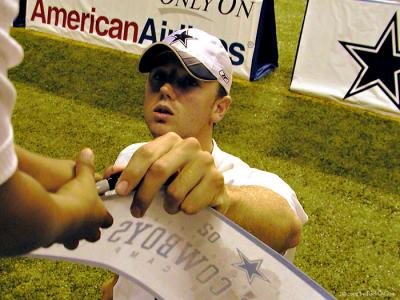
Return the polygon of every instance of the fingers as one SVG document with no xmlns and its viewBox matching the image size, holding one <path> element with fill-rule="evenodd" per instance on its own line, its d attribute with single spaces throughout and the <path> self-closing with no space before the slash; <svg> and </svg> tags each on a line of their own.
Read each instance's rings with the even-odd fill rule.
<svg viewBox="0 0 400 300">
<path fill-rule="evenodd" d="M 223 176 L 217 169 L 205 175 L 199 183 L 186 197 L 182 204 L 180 209 L 187 214 L 194 214 L 207 207 L 211 207 L 215 206 L 219 195 L 223 194 L 224 190 L 224 180 Z"/>
<path fill-rule="evenodd" d="M 103 175 L 102 177 L 99 173 L 96 172 L 94 175 L 94 178 L 96 182 L 97 182 L 103 179 Z"/>
<path fill-rule="evenodd" d="M 173 214 L 178 212 L 182 203 L 190 192 L 202 179 L 207 170 L 204 167 L 204 165 L 201 159 L 196 159 L 188 164 L 183 168 L 179 174 L 168 186 L 166 191 L 166 195 L 164 203 L 164 208 L 168 213 Z"/>
<path fill-rule="evenodd" d="M 207 152 L 203 152 L 198 155 L 198 158 L 189 165 L 185 167 L 173 183 L 167 188 L 167 200 L 165 204 L 171 211 L 179 209 L 188 214 L 193 214 L 198 212 L 206 207 L 213 206 L 215 197 L 224 190 L 224 179 L 222 174 L 216 169 L 212 156 Z"/>
<path fill-rule="evenodd" d="M 132 216 L 139 217 L 143 216 L 150 205 L 152 201 L 163 185 L 163 184 L 167 182 L 169 178 L 175 174 L 186 165 L 190 164 L 192 160 L 196 159 L 196 155 L 202 152 L 199 144 L 197 140 L 188 138 L 188 139 L 180 141 L 173 146 L 171 150 L 158 159 L 150 166 L 141 183 L 135 195 L 135 197 L 131 207 Z M 175 204 L 171 204 L 171 213 L 173 213 L 179 203 Z"/>
<path fill-rule="evenodd" d="M 96 229 L 91 231 L 89 235 L 88 233 L 85 237 L 86 240 L 90 242 L 95 242 L 99 240 L 101 236 L 101 232 L 98 228 Z"/>
<path fill-rule="evenodd" d="M 224 186 L 223 176 L 216 168 L 211 154 L 202 150 L 198 140 L 194 138 L 188 138 L 183 140 L 174 133 L 169 133 L 156 139 L 140 148 L 135 152 L 127 166 L 122 173 L 116 187 L 117 194 L 122 195 L 126 195 L 131 192 L 134 188 L 138 188 L 131 206 L 131 212 L 134 217 L 142 217 L 145 213 L 156 195 L 164 184 L 168 184 L 167 195 L 164 205 L 166 211 L 170 213 L 175 213 L 181 208 L 188 213 L 194 213 L 207 206 L 212 205 L 215 197 L 223 190 Z M 112 174 L 113 170 L 109 168 L 105 171 L 105 176 Z M 179 175 L 170 182 L 170 178 L 177 174 Z"/>
<path fill-rule="evenodd" d="M 65 248 L 70 249 L 68 250 L 73 250 L 77 248 L 79 245 L 79 240 L 75 239 L 71 239 L 71 240 L 66 241 L 63 243 Z"/>
<path fill-rule="evenodd" d="M 95 228 L 91 230 L 86 232 L 81 238 L 70 238 L 67 240 L 63 242 L 65 248 L 72 250 L 76 249 L 79 245 L 80 239 L 84 239 L 89 242 L 95 242 L 99 240 L 101 236 L 101 232 L 99 228 L 95 227 Z"/>
<path fill-rule="evenodd" d="M 106 218 L 102 220 L 101 224 L 97 222 L 91 224 L 87 224 L 78 231 L 73 234 L 69 237 L 68 237 L 62 242 L 67 249 L 72 250 L 76 249 L 79 245 L 79 240 L 84 239 L 89 242 L 94 242 L 98 241 L 101 237 L 101 232 L 100 228 L 107 228 L 111 226 L 113 221 L 112 216 L 106 211 Z"/>
<path fill-rule="evenodd" d="M 102 179 L 104 179 L 108 178 L 112 175 L 116 173 L 124 170 L 124 167 L 120 166 L 116 166 L 112 165 L 114 166 L 110 166 L 105 169 Z"/>
<path fill-rule="evenodd" d="M 90 213 L 89 218 L 93 219 L 92 223 L 92 227 L 88 227 L 91 228 L 96 228 L 94 229 L 103 228 L 105 229 L 111 227 L 113 223 L 113 219 L 112 215 L 108 212 L 103 202 L 97 194 L 96 193 L 97 200 Z"/>
<path fill-rule="evenodd" d="M 131 209 L 132 214 L 136 217 L 141 217 L 146 211 L 150 205 L 153 199 L 160 190 L 164 183 L 168 181 L 168 179 L 186 164 L 190 161 L 184 155 L 180 155 L 179 151 L 171 151 L 162 157 L 152 164 L 145 176 L 136 193 Z"/>
<path fill-rule="evenodd" d="M 84 239 L 90 242 L 96 242 L 101 236 L 100 228 L 108 228 L 112 225 L 113 221 L 112 217 L 105 207 L 97 192 L 94 179 L 94 156 L 91 149 L 87 148 L 78 153 L 75 166 L 76 173 L 76 177 L 65 184 L 54 194 L 54 196 L 61 209 L 66 211 L 65 215 L 68 216 L 65 220 L 64 229 L 60 233 L 60 237 L 56 238 L 58 242 L 64 244 L 67 249 L 75 249 L 79 244 L 79 240 Z"/>
<path fill-rule="evenodd" d="M 113 223 L 113 218 L 111 214 L 107 211 L 106 210 L 106 215 L 103 219 L 103 220 L 100 225 L 100 227 L 105 229 L 111 227 Z"/>
<path fill-rule="evenodd" d="M 182 140 L 176 133 L 169 133 L 160 137 L 159 137 L 138 149 L 134 154 L 126 167 L 122 173 L 116 186 L 116 193 L 122 196 L 128 195 L 141 181 L 152 164 L 172 149 L 176 143 Z"/>
<path fill-rule="evenodd" d="M 91 149 L 89 148 L 84 148 L 78 155 L 76 161 L 76 175 L 78 178 L 82 178 L 86 176 L 89 176 L 94 179 L 94 155 Z"/>
</svg>

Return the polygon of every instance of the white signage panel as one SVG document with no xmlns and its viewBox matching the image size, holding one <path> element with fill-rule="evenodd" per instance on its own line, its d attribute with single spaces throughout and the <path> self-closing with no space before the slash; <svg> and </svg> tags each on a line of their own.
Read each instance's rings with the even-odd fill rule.
<svg viewBox="0 0 400 300">
<path fill-rule="evenodd" d="M 270 71 L 277 66 L 277 52 L 273 0 L 159 0 L 139 1 L 121 0 L 117 1 L 97 0 L 27 0 L 26 27 L 37 30 L 55 34 L 81 41 L 118 49 L 136 54 L 140 54 L 150 44 L 161 40 L 173 31 L 183 28 L 196 27 L 213 34 L 222 40 L 230 55 L 236 75 L 251 80 L 257 79 Z"/>
<path fill-rule="evenodd" d="M 400 62 L 398 19 L 397 11 L 400 7 L 400 2 L 396 1 L 326 0 L 309 0 L 305 17 L 290 89 L 297 92 L 328 97 L 344 103 L 395 116 L 400 116 L 400 101 L 399 84 Z"/>
</svg>

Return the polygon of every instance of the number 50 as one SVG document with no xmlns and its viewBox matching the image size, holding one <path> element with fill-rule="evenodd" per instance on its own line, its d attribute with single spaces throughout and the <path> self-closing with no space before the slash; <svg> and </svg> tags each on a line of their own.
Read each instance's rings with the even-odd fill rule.
<svg viewBox="0 0 400 300">
<path fill-rule="evenodd" d="M 214 231 L 214 229 L 212 225 L 208 223 L 206 223 L 200 228 L 199 228 L 197 232 L 202 236 L 208 238 L 206 239 L 212 243 L 216 242 L 220 237 L 220 235 L 218 232 Z"/>
</svg>

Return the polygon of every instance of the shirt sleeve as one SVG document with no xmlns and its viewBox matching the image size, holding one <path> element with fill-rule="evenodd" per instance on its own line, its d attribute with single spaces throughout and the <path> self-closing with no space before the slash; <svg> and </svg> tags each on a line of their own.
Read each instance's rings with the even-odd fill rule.
<svg viewBox="0 0 400 300">
<path fill-rule="evenodd" d="M 23 52 L 21 47 L 14 39 L 10 37 L 9 32 L 10 25 L 18 12 L 18 2 L 14 0 L 4 0 L 0 2 L 0 184 L 2 184 L 10 178 L 17 168 L 17 157 L 14 149 L 13 136 L 13 132 L 11 122 L 11 117 L 16 97 L 16 92 L 14 87 L 8 78 L 8 69 L 15 66 L 21 62 L 23 57 Z"/>
<path fill-rule="evenodd" d="M 16 154 L 14 150 L 12 130 L 10 124 L 7 124 L 3 118 L 4 117 L 2 113 L 0 113 L 0 119 L 1 117 L 0 126 L 0 181 L 0 185 L 7 181 L 12 175 L 15 171 L 17 167 L 17 158 Z M 0 106 L 0 112 L 2 109 L 0 104 Z"/>
<path fill-rule="evenodd" d="M 147 143 L 137 143 L 129 146 L 122 150 L 118 156 L 114 164 L 114 166 L 126 167 L 134 153 L 142 146 L 146 144 Z"/>
<path fill-rule="evenodd" d="M 17 159 L 16 154 L 14 150 L 13 137 L 13 132 L 11 124 L 11 117 L 13 106 L 15 99 L 15 90 L 12 85 L 9 81 L 5 72 L 0 72 L 0 184 L 2 184 L 10 178 L 15 171 L 17 167 Z M 0 43 L 0 48 L 4 47 L 4 44 Z M 2 64 L 1 53 L 0 55 L 0 64 Z M 4 71 L 5 67 L 6 66 L 2 65 L 1 67 Z"/>
</svg>

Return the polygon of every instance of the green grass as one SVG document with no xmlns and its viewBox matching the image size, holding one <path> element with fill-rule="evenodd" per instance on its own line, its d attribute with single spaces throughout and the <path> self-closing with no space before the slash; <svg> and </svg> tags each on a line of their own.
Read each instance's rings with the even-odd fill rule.
<svg viewBox="0 0 400 300">
<path fill-rule="evenodd" d="M 365 293 L 400 297 L 400 121 L 346 106 L 324 99 L 295 94 L 288 90 L 305 5 L 304 1 L 285 1 L 275 2 L 281 67 L 267 77 L 252 83 L 236 79 L 232 87 L 233 107 L 222 123 L 217 126 L 215 137 L 223 149 L 237 155 L 252 165 L 278 174 L 293 187 L 310 218 L 304 229 L 295 262 L 298 267 L 338 298 L 343 298 L 344 293 Z M 82 147 L 89 146 L 95 151 L 97 168 L 100 172 L 113 162 L 120 150 L 129 144 L 150 138 L 141 115 L 144 76 L 136 72 L 137 56 L 82 44 L 24 30 L 12 30 L 13 35 L 25 48 L 26 57 L 23 64 L 9 73 L 18 90 L 18 99 L 13 118 L 16 142 L 34 151 L 56 157 L 73 158 Z M 102 270 L 79 265 L 21 258 L 0 259 L 0 299 L 99 299 L 99 284 L 111 274 Z"/>
</svg>

